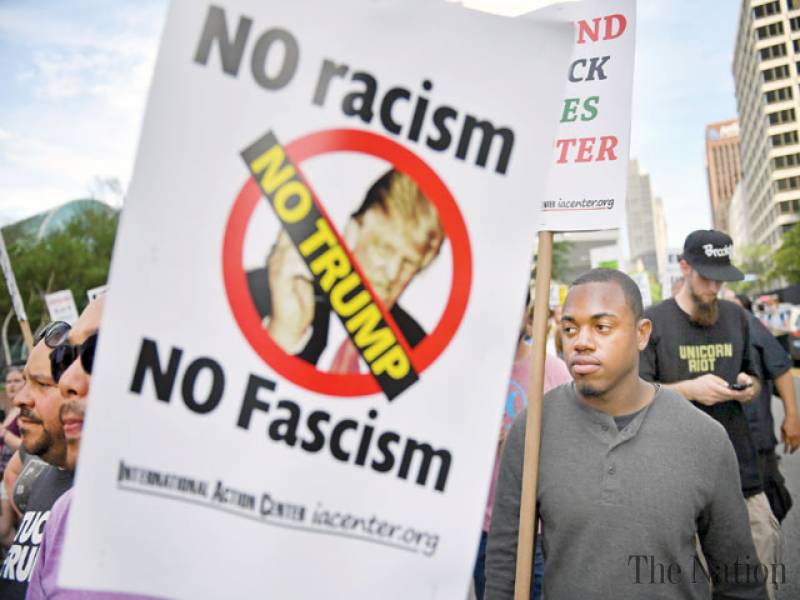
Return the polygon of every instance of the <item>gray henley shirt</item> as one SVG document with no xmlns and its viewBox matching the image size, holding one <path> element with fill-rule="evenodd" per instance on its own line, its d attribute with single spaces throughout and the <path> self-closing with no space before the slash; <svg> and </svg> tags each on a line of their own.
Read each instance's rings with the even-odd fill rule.
<svg viewBox="0 0 800 600">
<path fill-rule="evenodd" d="M 723 427 L 674 392 L 660 387 L 651 403 L 619 432 L 612 417 L 581 402 L 572 383 L 553 390 L 545 396 L 537 504 L 543 528 L 544 593 L 547 600 L 634 599 L 766 599 L 764 576 L 772 578 L 773 566 L 758 567 L 734 450 Z M 504 449 L 488 543 L 486 566 L 486 600 L 513 599 L 526 412 L 517 416 Z M 695 550 L 696 533 L 709 565 L 705 572 Z"/>
</svg>

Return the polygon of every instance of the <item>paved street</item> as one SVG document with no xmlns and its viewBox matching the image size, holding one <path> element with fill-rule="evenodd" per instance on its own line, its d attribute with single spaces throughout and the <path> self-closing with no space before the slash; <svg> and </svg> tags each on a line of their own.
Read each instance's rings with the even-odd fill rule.
<svg viewBox="0 0 800 600">
<path fill-rule="evenodd" d="M 794 504 L 782 525 L 785 538 L 785 542 L 783 562 L 786 567 L 786 584 L 781 590 L 778 596 L 778 600 L 800 600 L 800 451 L 788 456 L 782 454 L 782 443 L 778 449 L 778 455 L 782 457 L 780 468 L 787 482 L 787 486 L 793 498 Z M 775 418 L 778 439 L 781 439 L 779 430 L 783 417 L 783 406 L 778 398 L 773 397 L 773 414 Z M 800 370 L 795 369 L 795 389 L 800 401 Z"/>
</svg>

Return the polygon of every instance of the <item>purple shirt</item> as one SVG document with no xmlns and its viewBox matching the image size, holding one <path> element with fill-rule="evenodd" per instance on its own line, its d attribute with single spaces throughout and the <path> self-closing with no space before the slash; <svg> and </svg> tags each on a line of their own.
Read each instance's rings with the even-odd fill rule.
<svg viewBox="0 0 800 600">
<path fill-rule="evenodd" d="M 502 428 L 507 434 L 510 429 L 515 417 L 527 407 L 528 399 L 528 388 L 530 376 L 531 360 L 530 353 L 514 362 L 502 421 Z M 572 378 L 566 365 L 563 360 L 551 354 L 547 354 L 545 361 L 543 389 L 545 393 L 563 384 L 571 382 Z M 497 453 L 490 486 L 489 495 L 485 513 L 483 530 L 488 532 L 491 520 L 501 457 L 501 449 L 498 445 Z"/>
<path fill-rule="evenodd" d="M 33 571 L 27 591 L 26 600 L 155 600 L 151 597 L 130 594 L 77 590 L 69 590 L 58 587 L 57 582 L 58 569 L 65 537 L 66 523 L 71 504 L 71 500 L 73 489 L 68 489 L 54 504 L 44 530 L 44 535 L 39 550 L 38 558 Z"/>
</svg>

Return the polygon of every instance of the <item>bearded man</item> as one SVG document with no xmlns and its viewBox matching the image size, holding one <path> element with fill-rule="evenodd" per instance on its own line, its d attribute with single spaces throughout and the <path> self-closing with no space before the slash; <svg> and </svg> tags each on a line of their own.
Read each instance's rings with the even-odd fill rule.
<svg viewBox="0 0 800 600">
<path fill-rule="evenodd" d="M 645 316 L 654 326 L 648 345 L 641 353 L 640 376 L 647 381 L 658 382 L 678 392 L 700 410 L 717 420 L 727 432 L 738 459 L 741 488 L 747 504 L 752 535 L 761 564 L 776 564 L 780 557 L 780 531 L 778 523 L 770 509 L 759 470 L 758 455 L 742 405 L 758 397 L 760 386 L 750 354 L 751 343 L 747 317 L 743 309 L 734 303 L 716 298 L 723 282 L 743 280 L 744 276 L 731 262 L 733 247 L 731 238 L 723 232 L 712 230 L 693 231 L 686 239 L 680 265 L 685 282 L 678 295 L 646 310 Z M 775 588 L 768 589 L 771 598 Z"/>
<path fill-rule="evenodd" d="M 65 341 L 71 326 L 61 320 L 48 325 L 38 336 L 23 371 L 23 385 L 14 398 L 14 404 L 20 411 L 18 420 L 22 441 L 22 451 L 41 458 L 47 465 L 33 460 L 26 461 L 16 481 L 17 490 L 24 485 L 26 500 L 23 507 L 19 505 L 18 496 L 14 493 L 14 500 L 21 512 L 21 520 L 11 547 L 0 568 L 0 597 L 4 600 L 21 600 L 25 597 L 32 571 L 38 555 L 44 527 L 58 498 L 72 486 L 73 474 L 64 469 L 67 451 L 63 428 L 59 418 L 62 399 L 51 373 L 50 354 L 54 348 Z"/>
</svg>

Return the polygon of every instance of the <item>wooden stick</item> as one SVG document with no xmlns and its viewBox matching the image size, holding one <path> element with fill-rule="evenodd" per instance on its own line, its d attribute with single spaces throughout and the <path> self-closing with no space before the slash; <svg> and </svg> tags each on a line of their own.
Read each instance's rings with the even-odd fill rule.
<svg viewBox="0 0 800 600">
<path fill-rule="evenodd" d="M 22 332 L 24 341 L 29 353 L 33 350 L 33 339 L 31 331 L 30 326 L 27 320 L 19 320 L 19 324 Z"/>
<path fill-rule="evenodd" d="M 535 306 L 532 335 L 533 339 L 530 376 L 528 388 L 528 399 L 520 511 L 514 600 L 530 600 L 534 551 L 536 493 L 537 485 L 541 432 L 544 367 L 546 352 L 547 326 L 549 315 L 549 290 L 552 266 L 553 231 L 541 231 L 538 235 L 538 254 L 536 266 L 536 282 L 534 300 Z"/>
</svg>

